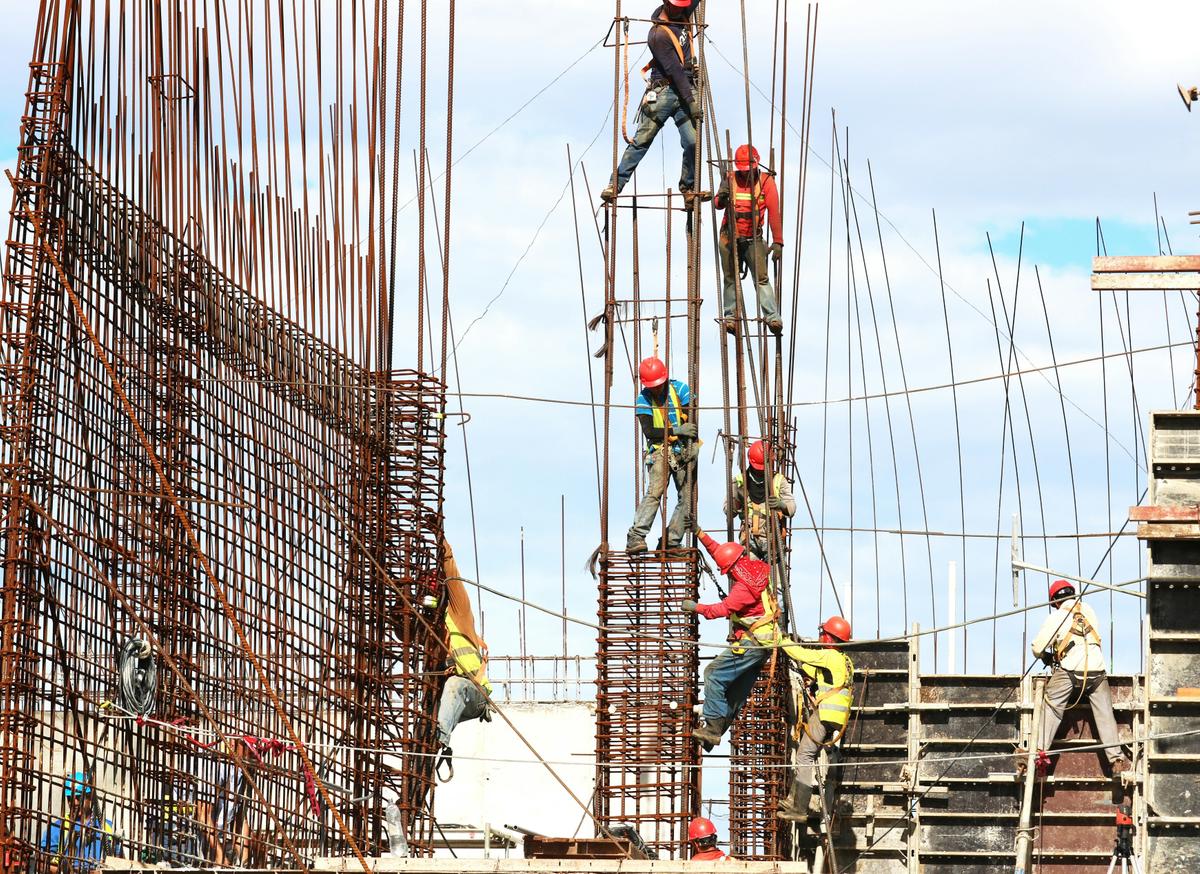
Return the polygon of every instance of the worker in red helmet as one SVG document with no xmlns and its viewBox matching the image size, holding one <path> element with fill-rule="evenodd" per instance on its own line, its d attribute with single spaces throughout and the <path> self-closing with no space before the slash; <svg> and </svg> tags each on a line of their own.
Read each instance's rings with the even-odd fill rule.
<svg viewBox="0 0 1200 874">
<path fill-rule="evenodd" d="M 600 193 L 605 203 L 613 201 L 627 183 L 667 120 L 672 120 L 678 130 L 683 154 L 679 188 L 690 205 L 695 183 L 695 158 L 696 128 L 702 122 L 703 108 L 695 90 L 695 66 L 693 62 L 694 35 L 690 21 L 699 6 L 699 0 L 667 0 L 652 13 L 647 43 L 652 59 L 642 71 L 649 81 L 639 108 L 640 126 L 624 152 L 611 183 Z"/>
<path fill-rule="evenodd" d="M 646 537 L 657 516 L 669 479 L 676 485 L 677 503 L 667 526 L 666 549 L 678 548 L 690 525 L 691 495 L 696 460 L 698 428 L 694 421 L 688 421 L 692 396 L 689 386 L 682 381 L 669 378 L 666 364 L 656 356 L 641 361 L 639 375 L 642 388 L 635 402 L 635 414 L 645 438 L 646 493 L 637 508 L 633 523 L 627 534 L 626 551 L 633 554 L 647 551 Z"/>
<path fill-rule="evenodd" d="M 794 516 L 796 505 L 790 483 L 785 476 L 776 470 L 772 474 L 769 489 L 765 471 L 768 459 L 767 447 L 763 440 L 756 440 L 748 449 L 745 477 L 739 470 L 734 475 L 724 505 L 726 516 L 737 516 L 741 522 L 739 539 L 756 558 L 768 561 L 771 513 L 775 514 L 777 529 L 781 535 L 786 533 L 786 520 Z"/>
<path fill-rule="evenodd" d="M 716 562 L 719 573 L 728 575 L 732 582 L 728 595 L 719 602 L 701 605 L 686 599 L 681 606 L 686 611 L 695 612 L 707 619 L 729 618 L 733 627 L 733 642 L 706 666 L 704 674 L 703 724 L 692 732 L 708 751 L 717 744 L 744 704 L 764 664 L 770 657 L 773 647 L 784 640 L 778 623 L 779 609 L 772 589 L 770 567 L 763 561 L 750 557 L 742 544 L 734 542 L 719 543 L 697 528 L 697 537 Z"/>
<path fill-rule="evenodd" d="M 1033 654 L 1053 669 L 1045 687 L 1038 750 L 1050 749 L 1067 707 L 1085 697 L 1089 702 L 1100 739 L 1114 775 L 1127 771 L 1132 767 L 1121 746 L 1118 734 L 1095 611 L 1077 597 L 1074 583 L 1060 579 L 1052 582 L 1049 588 L 1051 611 L 1032 641 Z M 1024 757 L 1018 757 L 1018 769 L 1025 762 Z"/>
<path fill-rule="evenodd" d="M 783 240 L 782 222 L 777 188 L 772 174 L 760 170 L 758 150 L 747 144 L 737 148 L 734 157 L 732 171 L 726 174 L 714 202 L 717 207 L 725 210 L 719 238 L 719 246 L 723 277 L 723 326 L 731 335 L 737 329 L 738 278 L 749 272 L 756 287 L 761 317 L 774 334 L 781 335 L 783 326 L 774 292 L 769 281 L 764 230 L 769 224 L 772 241 L 770 252 L 776 266 L 782 258 Z"/>
<path fill-rule="evenodd" d="M 708 818 L 696 817 L 691 820 L 688 827 L 688 837 L 691 848 L 690 860 L 695 861 L 717 861 L 727 858 L 725 853 L 716 847 L 717 841 L 716 827 Z"/>
<path fill-rule="evenodd" d="M 801 701 L 797 710 L 801 715 L 803 730 L 798 749 L 796 768 L 790 792 L 781 802 L 777 814 L 781 819 L 802 823 L 807 821 L 816 775 L 816 765 L 821 750 L 833 746 L 841 739 L 847 725 L 853 700 L 853 661 L 838 647 L 852 640 L 851 624 L 844 618 L 835 614 L 819 626 L 819 647 L 809 647 L 790 642 L 782 651 L 797 664 L 802 676 Z"/>
</svg>

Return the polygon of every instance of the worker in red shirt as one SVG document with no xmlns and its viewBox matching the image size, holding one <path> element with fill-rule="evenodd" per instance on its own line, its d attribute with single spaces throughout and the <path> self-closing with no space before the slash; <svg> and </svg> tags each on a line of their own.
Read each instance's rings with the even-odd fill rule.
<svg viewBox="0 0 1200 874">
<path fill-rule="evenodd" d="M 697 537 L 716 562 L 720 573 L 729 575 L 732 583 L 728 596 L 714 604 L 700 604 L 686 599 L 681 606 L 686 611 L 695 612 L 707 619 L 729 618 L 734 627 L 732 644 L 720 653 L 706 668 L 702 723 L 692 734 L 709 750 L 717 744 L 747 699 L 762 667 L 782 637 L 777 621 L 779 613 L 772 589 L 770 569 L 767 563 L 748 556 L 743 545 L 735 542 L 718 543 L 701 530 L 697 530 Z"/>
<path fill-rule="evenodd" d="M 761 315 L 770 330 L 777 336 L 782 332 L 782 321 L 768 275 L 767 250 L 764 234 L 766 226 L 770 226 L 772 242 L 770 249 L 773 261 L 778 264 L 782 257 L 783 241 L 782 222 L 777 188 L 772 173 L 760 171 L 758 151 L 749 145 L 742 145 L 736 150 L 733 163 L 734 171 L 726 176 L 714 201 L 716 207 L 725 210 L 719 238 L 719 247 L 724 283 L 722 324 L 729 333 L 735 333 L 737 326 L 738 281 L 744 267 L 748 268 L 756 287 Z"/>
<path fill-rule="evenodd" d="M 688 827 L 688 837 L 691 848 L 690 861 L 719 861 L 727 858 L 726 854 L 716 846 L 717 838 L 715 826 L 710 820 L 702 817 L 696 817 L 691 820 Z"/>
</svg>

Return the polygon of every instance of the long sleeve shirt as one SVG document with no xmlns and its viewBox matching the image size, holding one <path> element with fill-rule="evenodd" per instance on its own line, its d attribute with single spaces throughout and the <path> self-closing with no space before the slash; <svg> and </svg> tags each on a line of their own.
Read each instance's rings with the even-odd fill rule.
<svg viewBox="0 0 1200 874">
<path fill-rule="evenodd" d="M 692 48 L 686 25 L 699 6 L 699 0 L 693 0 L 689 7 L 671 7 L 669 12 L 661 5 L 650 17 L 663 23 L 650 28 L 647 41 L 652 57 L 651 79 L 666 79 L 685 104 L 693 100 L 693 90 L 688 70 L 692 57 Z M 684 56 L 682 62 L 668 29 L 678 40 Z"/>
<path fill-rule="evenodd" d="M 779 511 L 789 519 L 794 516 L 797 506 L 790 483 L 786 478 L 781 476 L 778 480 L 778 487 L 775 493 L 783 502 L 783 506 Z M 730 494 L 726 495 L 723 505 L 723 511 L 726 516 L 734 515 L 743 516 L 744 512 L 742 505 L 743 482 L 740 473 L 734 476 L 730 491 L 736 512 L 731 512 L 730 506 Z M 765 504 L 767 495 L 765 493 L 762 501 L 755 501 L 754 494 L 747 494 L 747 500 L 751 503 L 760 503 Z"/>
<path fill-rule="evenodd" d="M 1092 630 L 1090 634 L 1076 626 L 1073 608 L 1078 599 L 1071 599 L 1048 615 L 1032 642 L 1031 647 L 1035 656 L 1040 657 L 1044 654 L 1054 654 L 1060 643 L 1070 639 L 1073 645 L 1061 657 L 1061 666 L 1068 671 L 1081 673 L 1085 670 L 1096 673 L 1105 671 L 1105 662 L 1098 629 L 1098 620 L 1095 612 L 1087 603 L 1079 602 L 1079 608 L 1083 618 Z"/>
<path fill-rule="evenodd" d="M 729 593 L 724 599 L 714 603 L 697 605 L 697 613 L 708 619 L 716 619 L 734 616 L 744 620 L 752 620 L 765 614 L 761 597 L 770 582 L 770 568 L 765 562 L 743 556 L 734 565 L 729 572 L 732 583 Z M 700 540 L 711 555 L 720 544 L 707 534 L 702 534 Z M 739 625 L 735 631 L 735 637 L 740 638 L 748 631 Z"/>
<path fill-rule="evenodd" d="M 769 227 L 772 243 L 783 243 L 782 216 L 780 208 L 778 191 L 773 175 L 765 172 L 759 172 L 760 194 L 765 204 L 766 218 L 765 224 Z M 722 228 L 727 234 L 730 220 L 730 175 L 725 174 L 721 185 L 714 200 L 715 207 L 725 210 Z M 750 220 L 739 219 L 737 225 L 737 233 L 740 239 L 754 236 L 756 231 L 763 234 L 763 224 L 760 217 L 757 229 Z M 741 189 L 752 189 L 755 183 L 752 173 L 734 172 L 734 182 Z"/>
</svg>

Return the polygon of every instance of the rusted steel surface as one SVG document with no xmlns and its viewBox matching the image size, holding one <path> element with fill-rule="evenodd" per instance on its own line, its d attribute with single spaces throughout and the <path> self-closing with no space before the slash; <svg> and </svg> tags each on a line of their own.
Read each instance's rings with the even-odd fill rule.
<svg viewBox="0 0 1200 874">
<path fill-rule="evenodd" d="M 327 213 L 294 200 L 308 168 L 287 151 L 310 113 L 323 120 L 326 106 L 292 107 L 291 131 L 243 139 L 241 121 L 275 115 L 288 65 L 328 78 L 332 71 L 294 42 L 248 83 L 230 73 L 268 31 L 234 26 L 234 40 L 192 6 L 165 19 L 149 6 L 130 7 L 118 29 L 98 2 L 47 0 L 40 8 L 16 167 L 0 309 L 0 426 L 5 555 L 0 630 L 0 871 L 45 870 L 52 860 L 39 841 L 67 811 L 64 789 L 79 771 L 131 858 L 197 866 L 303 866 L 316 855 L 381 852 L 383 803 L 395 799 L 412 853 L 431 850 L 433 716 L 445 653 L 439 628 L 445 387 L 424 372 L 392 369 L 389 286 L 395 279 L 386 251 L 384 163 L 353 170 L 372 191 L 368 235 L 349 232 L 362 218 L 341 132 L 326 135 L 319 152 L 334 156 Z M 148 641 L 158 681 L 144 718 L 124 709 L 114 659 L 132 637 Z M 381 77 L 353 110 L 385 138 L 386 85 Z M 397 25 L 383 20 L 368 28 L 382 53 Z"/>
<path fill-rule="evenodd" d="M 746 703 L 733 726 L 731 738 L 730 807 L 730 852 L 735 858 L 767 860 L 789 858 L 790 829 L 775 816 L 781 798 L 786 794 L 789 780 L 788 731 L 784 711 L 784 696 L 789 693 L 786 658 L 778 651 L 763 668 Z"/>
<path fill-rule="evenodd" d="M 699 684 L 697 647 L 698 623 L 695 615 L 679 610 L 681 601 L 698 597 L 698 557 L 695 549 L 632 555 L 610 551 L 601 559 L 599 591 L 599 624 L 597 679 L 597 782 L 595 810 L 598 823 L 605 828 L 632 824 L 647 845 L 663 858 L 684 856 L 688 820 L 699 812 L 699 746 L 692 738 Z"/>
</svg>

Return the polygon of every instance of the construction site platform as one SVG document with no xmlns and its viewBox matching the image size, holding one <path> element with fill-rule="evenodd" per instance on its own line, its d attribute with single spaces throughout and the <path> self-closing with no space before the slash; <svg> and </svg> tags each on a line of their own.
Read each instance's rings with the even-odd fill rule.
<svg viewBox="0 0 1200 874">
<path fill-rule="evenodd" d="M 714 863 L 680 860 L 580 859 L 517 859 L 391 858 L 368 858 L 372 871 L 411 874 L 540 874 L 544 872 L 590 872 L 609 874 L 688 874 L 711 867 Z M 806 874 L 812 870 L 806 862 L 744 861 L 727 859 L 718 863 L 721 871 L 755 874 Z M 312 870 L 318 872 L 362 872 L 362 866 L 355 857 L 317 858 Z"/>
</svg>

